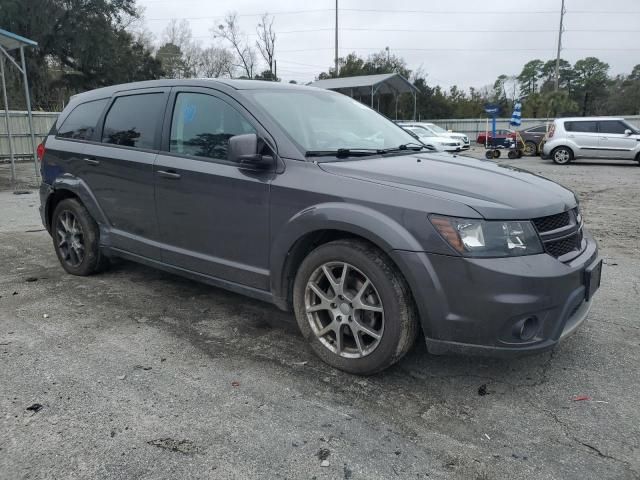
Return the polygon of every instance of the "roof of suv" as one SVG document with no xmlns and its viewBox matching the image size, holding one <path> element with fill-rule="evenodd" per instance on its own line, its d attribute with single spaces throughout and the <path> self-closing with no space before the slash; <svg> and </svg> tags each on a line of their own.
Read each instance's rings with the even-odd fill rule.
<svg viewBox="0 0 640 480">
<path fill-rule="evenodd" d="M 554 119 L 557 121 L 591 121 L 612 120 L 623 120 L 623 118 L 619 117 L 606 116 L 603 116 L 599 117 L 565 117 Z"/>
<path fill-rule="evenodd" d="M 194 78 L 192 79 L 173 79 L 153 80 L 120 84 L 96 89 L 74 95 L 71 98 L 75 100 L 79 99 L 102 98 L 121 91 L 150 88 L 182 86 L 219 87 L 221 86 L 238 90 L 265 89 L 275 89 L 298 90 L 305 89 L 324 90 L 317 88 L 294 84 L 289 84 L 278 82 L 252 80 L 226 79 Z"/>
</svg>

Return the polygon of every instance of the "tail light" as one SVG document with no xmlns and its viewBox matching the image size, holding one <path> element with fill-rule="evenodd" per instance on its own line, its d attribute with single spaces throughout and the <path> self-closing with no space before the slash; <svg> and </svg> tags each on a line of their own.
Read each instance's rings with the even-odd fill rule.
<svg viewBox="0 0 640 480">
<path fill-rule="evenodd" d="M 44 143 L 40 143 L 37 147 L 36 153 L 37 155 L 38 160 L 41 162 L 44 156 L 45 152 L 45 147 Z"/>
<path fill-rule="evenodd" d="M 550 126 L 547 136 L 548 134 L 548 138 L 554 137 L 553 136 L 555 132 L 555 124 L 553 124 Z"/>
</svg>

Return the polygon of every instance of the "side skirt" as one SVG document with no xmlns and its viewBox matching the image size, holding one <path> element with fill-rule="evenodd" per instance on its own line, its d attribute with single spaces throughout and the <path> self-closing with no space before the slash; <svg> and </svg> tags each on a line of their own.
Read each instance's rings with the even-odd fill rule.
<svg viewBox="0 0 640 480">
<path fill-rule="evenodd" d="M 271 292 L 250 287 L 200 273 L 167 264 L 157 260 L 152 259 L 112 247 L 101 246 L 102 251 L 108 256 L 113 256 L 118 257 L 181 276 L 186 278 L 253 298 L 262 301 L 275 304 L 274 298 Z"/>
</svg>

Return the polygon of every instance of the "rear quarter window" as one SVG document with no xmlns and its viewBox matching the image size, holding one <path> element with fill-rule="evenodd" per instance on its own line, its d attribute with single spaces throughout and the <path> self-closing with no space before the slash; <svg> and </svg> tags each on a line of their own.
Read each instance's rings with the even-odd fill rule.
<svg viewBox="0 0 640 480">
<path fill-rule="evenodd" d="M 56 137 L 81 140 L 91 140 L 93 136 L 99 119 L 108 102 L 108 99 L 101 99 L 80 104 L 74 108 L 66 118 L 58 129 Z"/>
<path fill-rule="evenodd" d="M 165 102 L 165 95 L 160 92 L 157 93 L 136 94 L 117 97 L 108 112 L 105 119 L 102 136 L 102 142 L 111 144 L 144 149 L 155 149 L 155 137 L 164 112 Z"/>
<path fill-rule="evenodd" d="M 566 131 L 571 132 L 596 133 L 598 132 L 597 121 L 568 121 L 563 123 Z"/>
</svg>

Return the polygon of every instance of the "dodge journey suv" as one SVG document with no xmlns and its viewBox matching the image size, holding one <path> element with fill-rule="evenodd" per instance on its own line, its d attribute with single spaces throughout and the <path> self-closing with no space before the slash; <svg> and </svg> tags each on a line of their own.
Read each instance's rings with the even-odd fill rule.
<svg viewBox="0 0 640 480">
<path fill-rule="evenodd" d="M 514 354 L 547 350 L 576 329 L 585 318 L 600 282 L 601 265 L 595 241 L 584 227 L 578 201 L 571 191 L 536 175 L 487 161 L 433 152 L 400 127 L 364 105 L 342 94 L 309 87 L 240 80 L 163 80 L 112 86 L 74 96 L 38 150 L 42 167 L 41 214 L 62 267 L 72 275 L 88 275 L 102 270 L 114 256 L 135 261 L 272 303 L 295 314 L 300 330 L 318 356 L 337 368 L 362 375 L 377 372 L 398 361 L 421 335 L 431 353 L 460 352 L 495 354 Z"/>
<path fill-rule="evenodd" d="M 550 158 L 557 164 L 566 164 L 574 159 L 583 158 L 618 159 L 637 160 L 640 164 L 640 130 L 621 118 L 605 117 L 578 117 L 574 118 L 561 118 L 554 121 L 548 133 L 548 138 L 543 147 L 543 157 Z"/>
</svg>

